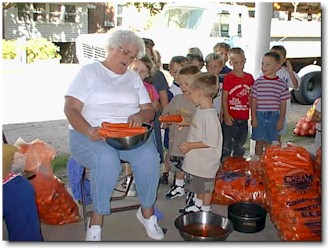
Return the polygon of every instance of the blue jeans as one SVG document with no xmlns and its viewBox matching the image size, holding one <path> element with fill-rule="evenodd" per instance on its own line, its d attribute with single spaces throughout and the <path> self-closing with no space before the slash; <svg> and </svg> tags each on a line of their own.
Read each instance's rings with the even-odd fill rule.
<svg viewBox="0 0 329 249">
<path fill-rule="evenodd" d="M 34 189 L 32 185 L 28 180 L 21 176 L 18 176 L 7 183 L 3 185 L 3 217 L 6 223 L 8 231 L 9 241 L 43 241 L 43 237 L 41 233 L 40 223 L 38 213 L 35 197 L 35 193 Z"/>
<path fill-rule="evenodd" d="M 272 143 L 274 141 L 278 141 L 278 139 L 279 131 L 275 130 L 280 116 L 280 112 L 278 111 L 257 111 L 256 114 L 257 116 L 258 126 L 254 128 L 252 128 L 252 132 L 251 139 L 255 140 L 256 141 L 264 141 L 268 143 Z"/>
<path fill-rule="evenodd" d="M 90 182 L 91 196 L 93 203 L 93 209 L 95 213 L 103 215 L 110 214 L 110 204 L 109 200 L 113 193 L 114 189 L 117 185 L 122 168 L 120 159 L 129 162 L 134 173 L 134 177 L 140 203 L 143 208 L 150 208 L 154 205 L 157 195 L 157 190 L 159 182 L 160 170 L 160 160 L 158 152 L 154 142 L 154 137 L 150 136 L 148 140 L 141 146 L 132 150 L 117 150 L 106 143 L 106 141 L 100 141 L 94 142 L 84 135 L 74 130 L 70 130 L 69 137 L 69 146 L 72 157 L 80 164 L 90 169 Z"/>
<path fill-rule="evenodd" d="M 232 150 L 233 152 L 233 156 L 243 156 L 245 152 L 244 145 L 245 144 L 248 133 L 248 120 L 235 119 L 232 126 L 227 126 L 224 122 L 222 123 L 223 141 L 222 157 L 221 161 L 224 162 L 225 158 L 231 156 Z"/>
</svg>

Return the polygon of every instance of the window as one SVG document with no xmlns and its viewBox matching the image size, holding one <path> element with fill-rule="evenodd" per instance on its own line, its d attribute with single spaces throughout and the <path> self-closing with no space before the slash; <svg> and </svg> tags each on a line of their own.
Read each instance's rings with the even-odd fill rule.
<svg viewBox="0 0 329 249">
<path fill-rule="evenodd" d="M 18 13 L 18 19 L 21 21 L 29 20 L 30 18 L 30 4 L 28 3 L 17 3 Z"/>
<path fill-rule="evenodd" d="M 210 36 L 213 37 L 225 37 L 236 36 L 241 37 L 241 26 L 242 14 L 240 13 L 236 15 L 232 15 L 227 11 L 223 10 L 222 12 L 218 14 L 216 20 L 213 25 Z"/>
<path fill-rule="evenodd" d="M 75 23 L 76 15 L 76 6 L 74 5 L 64 5 L 65 7 L 65 22 L 68 23 Z"/>
<path fill-rule="evenodd" d="M 230 14 L 228 12 L 224 11 L 223 12 L 218 14 L 217 16 L 217 20 L 213 25 L 210 36 L 213 37 L 229 37 L 229 25 L 230 21 L 229 18 Z"/>
<path fill-rule="evenodd" d="M 123 11 L 123 7 L 125 6 L 118 4 L 117 6 L 117 10 L 116 25 L 119 26 L 123 26 L 123 16 L 122 18 Z"/>
<path fill-rule="evenodd" d="M 36 3 L 17 3 L 18 15 L 18 20 L 23 21 L 28 21 L 26 20 L 32 21 L 39 22 L 62 23 L 76 23 L 76 5 L 70 4 L 58 4 Z"/>
<path fill-rule="evenodd" d="M 45 3 L 34 3 L 32 4 L 33 12 L 33 20 L 36 21 L 46 21 L 46 10 Z"/>
<path fill-rule="evenodd" d="M 76 14 L 76 7 L 75 5 L 61 4 L 50 4 L 49 12 L 50 10 L 49 18 L 50 20 L 48 21 L 55 23 L 73 23 L 75 22 Z"/>
</svg>

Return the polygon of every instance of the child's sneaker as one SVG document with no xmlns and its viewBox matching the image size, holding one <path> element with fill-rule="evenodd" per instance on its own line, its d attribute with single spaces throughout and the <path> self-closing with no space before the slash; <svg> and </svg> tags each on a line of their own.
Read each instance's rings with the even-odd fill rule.
<svg viewBox="0 0 329 249">
<path fill-rule="evenodd" d="M 174 185 L 165 195 L 166 198 L 170 198 L 171 199 L 185 195 L 185 193 L 184 186 L 181 187 L 181 186 Z"/>
<path fill-rule="evenodd" d="M 137 219 L 142 223 L 146 230 L 148 236 L 156 240 L 160 240 L 164 238 L 164 233 L 162 228 L 158 225 L 157 221 L 157 217 L 154 215 L 153 215 L 148 219 L 144 218 L 140 208 L 139 208 L 136 214 Z"/>
<path fill-rule="evenodd" d="M 135 182 L 133 181 L 128 191 L 127 195 L 128 197 L 132 197 L 136 196 L 136 193 Z"/>
<path fill-rule="evenodd" d="M 186 206 L 187 205 L 190 205 L 194 203 L 195 199 L 195 193 L 188 191 L 185 201 Z"/>
<path fill-rule="evenodd" d="M 89 228 L 90 219 L 89 217 L 87 228 L 86 236 L 85 241 L 101 241 L 101 234 L 102 230 L 101 226 L 97 225 L 93 225 Z"/>
<path fill-rule="evenodd" d="M 165 172 L 163 173 L 162 174 L 159 179 L 159 183 L 161 184 L 168 185 L 169 181 L 168 182 L 169 173 Z"/>
<path fill-rule="evenodd" d="M 182 213 L 197 212 L 201 211 L 201 207 L 198 206 L 194 204 L 190 205 L 189 205 L 185 207 Z"/>
</svg>

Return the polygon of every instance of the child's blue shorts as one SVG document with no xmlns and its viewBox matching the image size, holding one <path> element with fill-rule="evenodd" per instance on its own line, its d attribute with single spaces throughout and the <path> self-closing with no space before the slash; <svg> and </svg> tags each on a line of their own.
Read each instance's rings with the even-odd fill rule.
<svg viewBox="0 0 329 249">
<path fill-rule="evenodd" d="M 279 133 L 276 129 L 280 114 L 279 111 L 257 111 L 256 113 L 257 117 L 258 125 L 256 128 L 252 128 L 252 132 L 251 139 L 255 140 L 256 141 L 265 141 L 269 143 L 271 143 L 274 141 L 278 141 L 278 137 Z"/>
</svg>

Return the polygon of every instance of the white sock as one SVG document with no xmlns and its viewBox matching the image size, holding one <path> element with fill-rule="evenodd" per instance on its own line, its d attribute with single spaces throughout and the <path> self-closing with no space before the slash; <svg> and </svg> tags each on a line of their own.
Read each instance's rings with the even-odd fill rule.
<svg viewBox="0 0 329 249">
<path fill-rule="evenodd" d="M 211 205 L 207 206 L 202 205 L 201 207 L 201 211 L 210 212 L 211 210 Z"/>
<path fill-rule="evenodd" d="M 183 187 L 185 182 L 184 179 L 176 179 L 175 182 L 176 185 L 182 187 Z"/>
<path fill-rule="evenodd" d="M 203 201 L 202 199 L 197 199 L 199 198 L 195 197 L 195 205 L 199 207 L 203 206 L 202 205 Z"/>
</svg>

